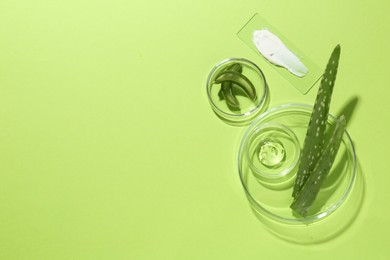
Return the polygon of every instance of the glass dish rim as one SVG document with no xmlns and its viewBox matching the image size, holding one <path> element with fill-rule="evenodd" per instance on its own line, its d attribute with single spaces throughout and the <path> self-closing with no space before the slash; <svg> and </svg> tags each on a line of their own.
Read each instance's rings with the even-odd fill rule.
<svg viewBox="0 0 390 260">
<path fill-rule="evenodd" d="M 268 94 L 267 82 L 264 74 L 260 68 L 253 62 L 245 58 L 233 57 L 231 58 L 227 58 L 219 62 L 215 65 L 214 66 L 207 77 L 206 88 L 208 98 L 214 109 L 215 109 L 221 114 L 228 117 L 237 118 L 247 117 L 253 114 L 259 109 L 260 109 L 265 102 L 266 98 Z M 254 108 L 244 113 L 236 114 L 228 113 L 220 109 L 214 102 L 211 96 L 210 89 L 212 88 L 209 88 L 211 78 L 215 71 L 222 65 L 230 61 L 238 61 L 246 63 L 248 63 L 254 67 L 256 71 L 260 74 L 263 79 L 264 85 L 263 87 L 264 93 L 258 105 Z"/>
<path fill-rule="evenodd" d="M 244 135 L 240 142 L 238 153 L 238 168 L 240 180 L 246 194 L 250 198 L 250 203 L 255 203 L 256 209 L 260 209 L 262 214 L 264 214 L 269 217 L 280 222 L 288 224 L 307 224 L 320 221 L 332 214 L 335 210 L 339 208 L 348 197 L 354 185 L 356 177 L 357 166 L 355 146 L 346 128 L 344 131 L 348 142 L 350 143 L 353 157 L 353 173 L 352 178 L 347 189 L 340 200 L 338 200 L 334 206 L 324 212 L 320 212 L 312 216 L 304 218 L 297 218 L 295 219 L 282 217 L 269 211 L 260 205 L 253 197 L 249 191 L 243 179 L 243 175 L 241 169 L 241 160 L 243 148 L 246 139 L 248 135 L 253 128 L 261 119 L 270 114 L 276 111 L 290 107 L 311 109 L 314 107 L 306 104 L 294 103 L 289 103 L 274 107 L 268 110 L 260 115 L 254 120 L 252 122 L 246 130 Z M 329 113 L 329 116 L 334 120 L 336 119 L 333 115 Z"/>
</svg>

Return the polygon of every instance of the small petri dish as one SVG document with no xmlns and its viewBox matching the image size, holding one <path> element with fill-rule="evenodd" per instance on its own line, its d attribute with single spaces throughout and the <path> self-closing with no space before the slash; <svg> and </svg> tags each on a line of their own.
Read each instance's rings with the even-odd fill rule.
<svg viewBox="0 0 390 260">
<path fill-rule="evenodd" d="M 300 154 L 300 145 L 297 137 L 291 129 L 284 125 L 276 122 L 268 122 L 254 127 L 252 131 L 249 132 L 244 144 L 244 151 L 250 168 L 257 179 L 264 185 L 268 186 L 269 188 L 282 189 L 289 187 L 293 184 L 293 177 L 297 174 L 295 170 L 299 160 Z"/>
<path fill-rule="evenodd" d="M 213 110 L 218 117 L 227 123 L 233 125 L 247 125 L 257 116 L 267 108 L 268 94 L 268 88 L 265 76 L 259 67 L 255 63 L 243 58 L 228 58 L 215 65 L 208 76 L 206 85 L 208 98 L 210 104 Z M 237 84 L 233 82 L 229 88 L 236 101 L 237 106 L 231 106 L 224 94 L 221 83 L 216 83 L 216 79 L 221 75 L 221 73 L 229 69 L 234 64 L 238 64 L 241 68 L 240 74 L 250 81 L 254 88 L 255 98 L 251 98 L 244 89 Z"/>
<path fill-rule="evenodd" d="M 269 134 L 268 128 L 277 132 L 284 132 L 289 136 L 296 136 L 301 147 L 302 147 L 313 107 L 300 104 L 286 104 L 281 106 L 270 109 L 256 118 L 247 129 L 241 141 L 238 156 L 238 169 L 240 179 L 250 205 L 256 217 L 263 223 L 265 228 L 275 235 L 290 242 L 302 244 L 313 244 L 327 241 L 345 231 L 356 217 L 362 202 L 364 191 L 363 177 L 357 170 L 357 160 L 354 145 L 350 136 L 346 130 L 343 135 L 342 142 L 333 165 L 315 200 L 306 217 L 299 216 L 292 211 L 290 206 L 293 201 L 292 195 L 293 185 L 288 185 L 281 189 L 276 189 L 270 184 L 271 174 L 275 175 L 273 180 L 276 184 L 285 182 L 283 168 L 278 173 L 265 173 L 257 169 L 258 165 L 253 166 L 252 150 L 251 145 L 259 142 L 253 136 L 258 135 L 262 130 Z M 327 128 L 332 129 L 335 125 L 336 119 L 330 114 L 327 121 Z M 296 173 L 292 173 L 291 180 L 295 181 Z M 278 172 L 278 167 L 270 170 Z M 288 131 L 292 131 L 295 135 L 290 135 Z M 281 159 L 277 158 L 276 162 Z"/>
</svg>

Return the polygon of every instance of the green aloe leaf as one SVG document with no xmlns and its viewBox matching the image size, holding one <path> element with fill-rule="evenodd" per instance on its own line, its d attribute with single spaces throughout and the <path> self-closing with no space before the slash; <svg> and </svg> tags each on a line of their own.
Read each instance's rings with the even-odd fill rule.
<svg viewBox="0 0 390 260">
<path fill-rule="evenodd" d="M 331 55 L 323 75 L 319 88 L 309 123 L 303 148 L 292 196 L 296 197 L 313 171 L 324 150 L 325 144 L 325 137 L 326 127 L 330 104 L 337 73 L 340 55 L 340 45 L 337 45 L 334 49 Z"/>
<path fill-rule="evenodd" d="M 334 130 L 331 138 L 327 146 L 308 179 L 301 190 L 297 195 L 294 201 L 290 207 L 297 213 L 305 217 L 310 209 L 319 192 L 322 185 L 330 171 L 335 159 L 341 143 L 346 124 L 346 120 L 344 116 L 342 116 L 336 121 L 336 126 Z"/>
</svg>

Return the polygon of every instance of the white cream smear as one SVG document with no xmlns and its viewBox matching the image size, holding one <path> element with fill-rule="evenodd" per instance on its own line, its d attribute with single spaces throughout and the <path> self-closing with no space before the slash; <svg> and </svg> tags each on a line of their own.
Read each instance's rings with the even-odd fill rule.
<svg viewBox="0 0 390 260">
<path fill-rule="evenodd" d="M 287 48 L 279 38 L 267 30 L 263 29 L 254 31 L 253 36 L 253 41 L 256 47 L 261 54 L 269 61 L 274 64 L 285 68 L 293 74 L 299 77 L 305 76 L 308 72 L 307 68 L 299 59 L 294 53 Z"/>
</svg>

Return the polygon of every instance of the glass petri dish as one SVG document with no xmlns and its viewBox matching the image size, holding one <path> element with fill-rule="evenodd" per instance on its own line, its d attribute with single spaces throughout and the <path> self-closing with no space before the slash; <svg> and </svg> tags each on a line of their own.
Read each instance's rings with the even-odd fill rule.
<svg viewBox="0 0 390 260">
<path fill-rule="evenodd" d="M 294 214 L 290 208 L 293 199 L 292 197 L 293 181 L 283 186 L 283 189 L 276 189 L 264 184 L 263 180 L 259 181 L 258 174 L 252 169 L 248 154 L 248 145 L 254 132 L 261 126 L 269 123 L 282 125 L 294 133 L 301 147 L 303 145 L 307 127 L 311 115 L 312 107 L 307 105 L 297 104 L 286 104 L 269 110 L 254 120 L 245 133 L 240 145 L 238 157 L 238 168 L 241 182 L 250 204 L 255 214 L 264 224 L 267 229 L 276 235 L 286 240 L 297 243 L 315 243 L 325 241 L 344 231 L 353 220 L 356 214 L 361 198 L 359 190 L 363 185 L 356 185 L 357 179 L 357 167 L 355 150 L 352 140 L 347 131 L 344 132 L 342 143 L 332 168 L 307 216 L 303 217 Z M 330 114 L 327 123 L 328 130 L 335 125 L 335 118 Z M 290 172 L 291 176 L 296 176 L 296 167 Z M 280 178 L 281 183 L 286 181 Z"/>
<path fill-rule="evenodd" d="M 289 128 L 282 124 L 275 122 L 265 122 L 267 123 L 256 125 L 248 135 L 244 144 L 244 152 L 248 163 L 251 170 L 254 175 L 262 184 L 275 189 L 282 189 L 288 187 L 292 182 L 295 175 L 295 169 L 298 163 L 300 154 L 300 145 L 297 136 Z"/>
<path fill-rule="evenodd" d="M 255 63 L 243 58 L 228 58 L 215 65 L 208 76 L 206 85 L 208 98 L 210 104 L 213 110 L 218 117 L 227 123 L 233 125 L 247 125 L 257 116 L 267 108 L 267 96 L 268 88 L 265 76 L 259 67 Z M 238 103 L 238 107 L 233 107 L 226 101 L 221 84 L 215 84 L 215 81 L 222 72 L 232 66 L 234 64 L 239 64 L 242 68 L 241 74 L 245 76 L 253 85 L 254 90 L 256 97 L 254 100 L 249 97 L 242 88 L 238 87 L 237 84 L 232 84 L 231 90 Z"/>
</svg>

